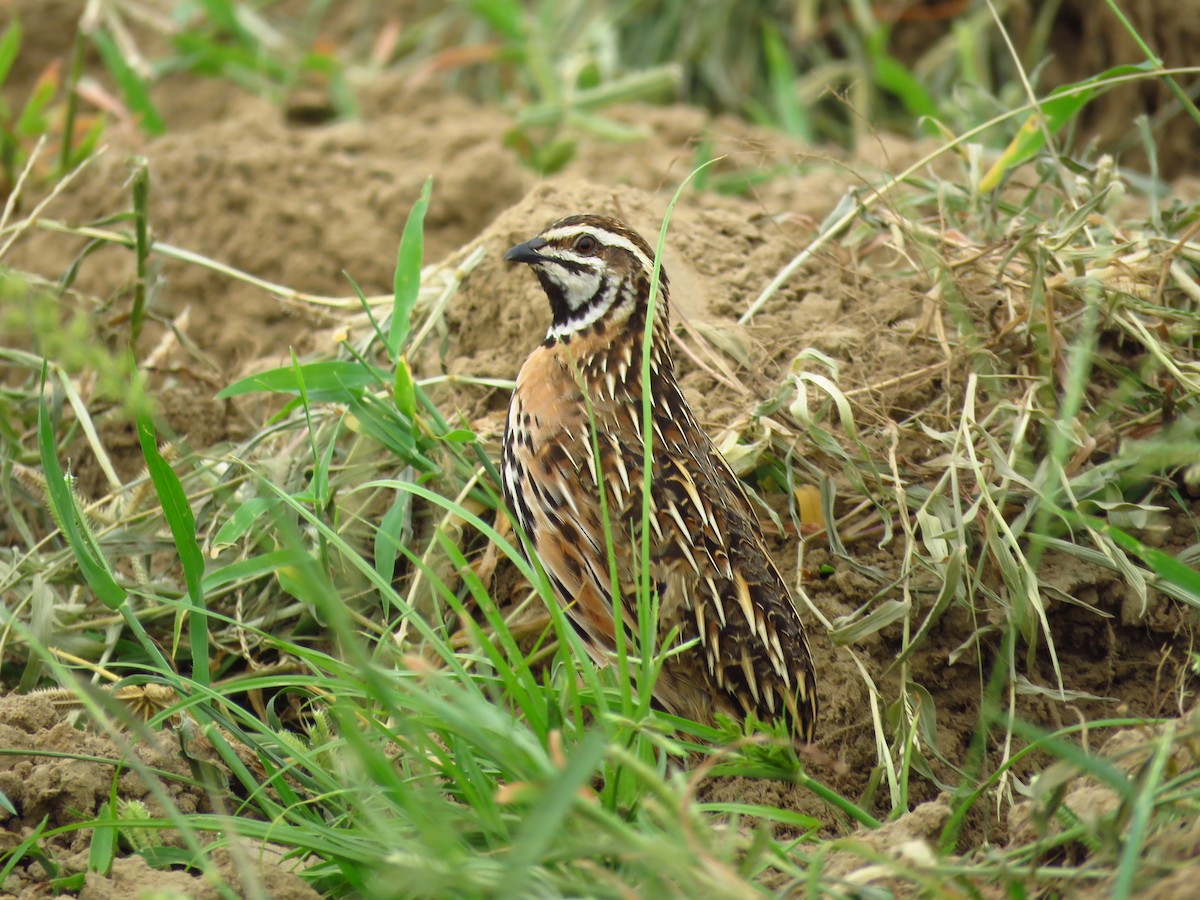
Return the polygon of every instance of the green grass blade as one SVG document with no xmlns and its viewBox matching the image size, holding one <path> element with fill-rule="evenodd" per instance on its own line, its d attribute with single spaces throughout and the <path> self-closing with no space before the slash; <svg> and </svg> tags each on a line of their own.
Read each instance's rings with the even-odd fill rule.
<svg viewBox="0 0 1200 900">
<path fill-rule="evenodd" d="M 28 855 L 39 861 L 48 875 L 54 876 L 57 872 L 57 867 L 38 849 L 37 844 L 44 836 L 49 819 L 48 813 L 24 840 L 7 853 L 7 858 L 3 866 L 0 870 L 0 885 L 4 885 L 8 877 L 20 862 Z"/>
<path fill-rule="evenodd" d="M 134 69 L 130 67 L 110 36 L 102 29 L 97 29 L 88 35 L 99 52 L 105 67 L 120 89 L 130 110 L 137 116 L 143 131 L 152 136 L 157 136 L 166 132 L 166 126 L 151 99 L 148 85 Z"/>
<path fill-rule="evenodd" d="M 149 162 L 143 157 L 138 157 L 133 161 L 134 171 L 132 177 L 133 210 L 135 225 L 135 249 L 136 277 L 134 287 L 134 297 L 130 320 L 130 343 L 135 347 L 141 330 L 145 313 L 148 291 L 148 259 L 150 251 L 149 224 L 149 197 L 150 185 Z"/>
<path fill-rule="evenodd" d="M 1058 88 L 1039 103 L 1039 108 L 1029 115 L 1005 150 L 981 180 L 979 186 L 981 192 L 991 191 L 999 186 L 1006 173 L 1035 157 L 1046 146 L 1046 135 L 1055 133 L 1077 116 L 1107 80 L 1154 69 L 1151 63 L 1114 67 L 1101 74 L 1077 83 Z"/>
<path fill-rule="evenodd" d="M 58 92 L 61 81 L 56 69 L 50 68 L 45 71 L 35 83 L 17 121 L 11 131 L 19 137 L 34 139 L 40 137 L 51 129 L 50 120 L 50 106 Z"/>
<path fill-rule="evenodd" d="M 98 117 L 89 131 L 84 135 L 80 147 L 73 148 L 80 97 L 78 87 L 83 71 L 85 51 L 85 39 L 81 30 L 77 29 L 74 37 L 66 83 L 66 106 L 63 118 L 62 137 L 58 163 L 57 177 L 61 178 L 66 176 L 73 166 L 73 161 L 77 159 L 81 160 L 91 152 L 97 127 L 102 125 L 103 118 Z M 4 80 L 4 76 L 0 72 L 0 85 Z"/>
<path fill-rule="evenodd" d="M 299 398 L 304 412 L 309 447 L 312 454 L 312 474 L 309 491 L 307 497 L 297 496 L 297 499 L 308 499 L 317 511 L 323 512 L 327 509 L 329 500 L 329 468 L 332 463 L 333 454 L 337 447 L 337 432 L 343 419 L 339 416 L 334 423 L 334 432 L 326 442 L 323 453 L 317 444 L 317 428 L 314 422 L 312 406 L 307 389 L 303 371 L 293 347 L 291 351 L 293 369 L 300 394 Z"/>
<path fill-rule="evenodd" d="M 212 547 L 217 550 L 222 550 L 233 545 L 267 512 L 273 508 L 276 502 L 272 497 L 251 497 L 236 507 L 230 517 L 223 523 L 212 541 Z"/>
<path fill-rule="evenodd" d="M 697 174 L 723 159 L 718 156 L 698 166 L 690 172 L 675 191 L 666 209 L 657 242 L 650 282 L 643 342 L 640 378 L 643 386 L 642 395 L 641 425 L 643 442 L 643 471 L 641 523 L 637 599 L 639 642 L 642 666 L 641 686 L 648 704 L 651 691 L 656 644 L 657 608 L 651 587 L 650 552 L 652 504 L 651 488 L 653 477 L 653 410 L 654 400 L 650 387 L 654 327 L 662 266 L 662 257 L 672 212 L 689 184 Z"/>
<path fill-rule="evenodd" d="M 193 677 L 201 686 L 209 683 L 208 625 L 205 598 L 202 583 L 204 572 L 204 557 L 196 538 L 195 518 L 180 479 L 158 449 L 155 428 L 147 415 L 140 415 L 137 420 L 138 437 L 151 479 L 156 491 L 174 541 L 184 573 L 191 608 L 188 613 L 189 633 L 193 665 Z"/>
<path fill-rule="evenodd" d="M 412 208 L 406 222 L 399 247 L 394 278 L 394 304 L 389 328 L 388 347 L 390 358 L 396 360 L 408 338 L 411 327 L 411 318 L 419 293 L 424 251 L 423 246 L 424 219 L 429 205 L 432 186 L 432 176 L 425 181 L 419 198 Z"/>
<path fill-rule="evenodd" d="M 534 867 L 563 826 L 564 820 L 573 805 L 579 801 L 578 790 L 585 785 L 607 752 L 607 742 L 603 731 L 593 731 L 575 748 L 561 773 L 544 787 L 544 793 L 525 819 L 525 826 L 516 839 L 508 864 L 511 879 L 506 886 L 506 895 L 513 897 L 524 896 L 523 889 Z"/>
<path fill-rule="evenodd" d="M 102 603 L 110 609 L 118 609 L 126 602 L 127 593 L 116 581 L 104 557 L 85 536 L 86 521 L 57 459 L 54 434 L 49 408 L 44 395 L 39 398 L 38 415 L 38 433 L 40 456 L 46 480 L 48 501 L 53 515 L 74 555 L 85 580 Z M 46 367 L 44 365 L 41 383 L 45 384 Z"/>
<path fill-rule="evenodd" d="M 697 803 L 694 808 L 700 811 L 721 815 L 739 815 L 762 819 L 805 830 L 819 830 L 822 826 L 822 821 L 813 817 L 793 810 L 756 803 L 728 802 Z"/>
<path fill-rule="evenodd" d="M 812 126 L 807 110 L 797 99 L 796 90 L 797 75 L 783 36 L 772 25 L 763 25 L 763 46 L 769 86 L 776 116 L 783 130 L 806 141 L 812 140 Z"/>
<path fill-rule="evenodd" d="M 1176 747 L 1175 742 L 1176 723 L 1170 720 L 1157 740 L 1153 754 L 1145 767 L 1133 801 L 1133 808 L 1111 897 L 1122 899 L 1135 896 L 1135 879 L 1146 849 L 1147 833 L 1154 813 L 1161 781 L 1167 763 Z"/>
<path fill-rule="evenodd" d="M 203 8 L 212 22 L 218 29 L 231 37 L 243 48 L 265 56 L 259 42 L 252 33 L 244 26 L 239 18 L 237 6 L 230 0 L 198 0 L 199 5 Z"/>
<path fill-rule="evenodd" d="M 389 384 L 389 375 L 382 370 L 347 360 L 325 360 L 296 366 L 291 365 L 261 372 L 239 380 L 224 388 L 215 396 L 219 400 L 251 393 L 264 392 L 300 395 L 302 377 L 305 391 L 311 400 L 327 402 L 347 402 L 351 395 L 364 389 Z"/>
<path fill-rule="evenodd" d="M 4 84 L 13 63 L 19 51 L 22 39 L 22 30 L 19 20 L 14 19 L 0 37 L 0 85 Z"/>
<path fill-rule="evenodd" d="M 1173 584 L 1192 598 L 1188 601 L 1195 607 L 1200 607 L 1200 573 L 1193 568 L 1182 563 L 1163 550 L 1148 546 L 1125 532 L 1113 526 L 1094 521 L 1093 526 L 1112 538 L 1114 542 L 1123 549 L 1142 558 L 1149 567 L 1161 578 Z"/>
<path fill-rule="evenodd" d="M 118 819 L 116 782 L 114 782 L 108 801 L 100 807 L 95 821 L 89 848 L 86 871 L 106 876 L 110 872 L 116 852 L 117 838 L 117 823 Z"/>
<path fill-rule="evenodd" d="M 510 41 L 521 43 L 524 33 L 524 12 L 523 5 L 515 0 L 473 0 L 469 4 L 472 13 L 482 19 L 493 29 Z"/>
<path fill-rule="evenodd" d="M 406 355 L 397 358 L 393 384 L 393 397 L 397 410 L 410 422 L 415 422 L 417 413 L 416 385 Z"/>
<path fill-rule="evenodd" d="M 388 583 L 392 582 L 395 572 L 397 557 L 402 545 L 401 539 L 405 533 L 412 515 L 411 495 L 399 491 L 381 519 L 375 534 L 373 555 L 375 568 L 381 579 Z"/>
<path fill-rule="evenodd" d="M 868 55 L 876 81 L 880 87 L 895 95 L 903 104 L 906 110 L 915 117 L 937 118 L 939 111 L 937 105 L 925 88 L 907 67 L 886 51 L 886 45 L 891 29 L 879 26 L 866 40 L 864 48 Z"/>
<path fill-rule="evenodd" d="M 1014 734 L 1040 746 L 1051 753 L 1055 758 L 1069 763 L 1114 791 L 1124 802 L 1134 801 L 1139 788 L 1123 772 L 1107 759 L 1071 742 L 1062 739 L 1033 724 L 1018 718 L 1013 721 L 1012 730 Z"/>
</svg>

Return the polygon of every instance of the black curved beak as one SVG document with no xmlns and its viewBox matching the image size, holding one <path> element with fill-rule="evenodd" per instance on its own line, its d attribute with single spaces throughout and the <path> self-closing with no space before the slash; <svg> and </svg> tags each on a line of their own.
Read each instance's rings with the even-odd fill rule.
<svg viewBox="0 0 1200 900">
<path fill-rule="evenodd" d="M 546 245 L 546 241 L 538 236 L 528 241 L 517 245 L 508 250 L 503 257 L 505 261 L 533 264 L 544 259 L 537 251 Z"/>
</svg>

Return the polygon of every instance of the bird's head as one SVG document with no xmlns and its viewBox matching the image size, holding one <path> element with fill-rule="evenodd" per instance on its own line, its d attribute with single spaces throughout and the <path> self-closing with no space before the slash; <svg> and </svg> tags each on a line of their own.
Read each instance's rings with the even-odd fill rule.
<svg viewBox="0 0 1200 900">
<path fill-rule="evenodd" d="M 640 235 L 618 220 L 596 215 L 575 215 L 555 222 L 535 237 L 510 249 L 503 259 L 531 265 L 550 301 L 553 322 L 547 337 L 564 340 L 604 320 L 627 320 L 647 307 L 654 259 L 653 250 Z M 668 283 L 665 271 L 660 270 L 660 288 L 659 315 L 665 319 Z"/>
</svg>

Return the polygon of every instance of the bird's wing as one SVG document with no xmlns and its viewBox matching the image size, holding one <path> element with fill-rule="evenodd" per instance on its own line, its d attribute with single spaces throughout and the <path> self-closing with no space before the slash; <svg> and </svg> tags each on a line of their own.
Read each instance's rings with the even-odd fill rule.
<svg viewBox="0 0 1200 900">
<path fill-rule="evenodd" d="M 814 673 L 804 628 L 784 580 L 770 558 L 756 516 L 739 480 L 682 404 L 671 412 L 671 423 L 659 429 L 665 440 L 662 451 L 656 451 L 652 498 L 662 535 L 656 542 L 652 573 L 661 591 L 660 632 L 678 625 L 684 639 L 699 638 L 707 671 L 679 674 L 686 681 L 702 678 L 736 702 L 736 713 L 752 712 L 765 721 L 786 714 L 798 733 L 811 742 L 814 733 L 817 707 Z M 679 669 L 686 662 L 681 655 L 675 665 Z"/>
</svg>

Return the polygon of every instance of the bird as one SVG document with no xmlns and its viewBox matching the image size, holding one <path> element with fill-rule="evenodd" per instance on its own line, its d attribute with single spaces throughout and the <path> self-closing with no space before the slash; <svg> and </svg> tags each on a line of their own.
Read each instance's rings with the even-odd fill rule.
<svg viewBox="0 0 1200 900">
<path fill-rule="evenodd" d="M 613 604 L 620 603 L 626 635 L 635 634 L 644 491 L 643 342 L 650 305 L 654 252 L 644 238 L 617 218 L 588 214 L 559 219 L 533 238 L 510 248 L 503 259 L 531 267 L 549 302 L 551 323 L 545 338 L 520 367 L 506 418 L 500 473 L 504 500 L 546 573 L 554 593 L 598 664 L 610 660 L 617 641 Z M 752 713 L 761 721 L 786 720 L 792 736 L 813 743 L 818 706 L 814 666 L 805 629 L 786 582 L 770 558 L 756 514 L 740 482 L 697 421 L 676 380 L 669 330 L 669 279 L 660 268 L 650 347 L 651 444 L 649 576 L 658 597 L 658 640 L 675 633 L 678 645 L 695 642 L 667 656 L 651 692 L 667 713 L 713 725 L 719 712 L 741 723 Z"/>
</svg>

